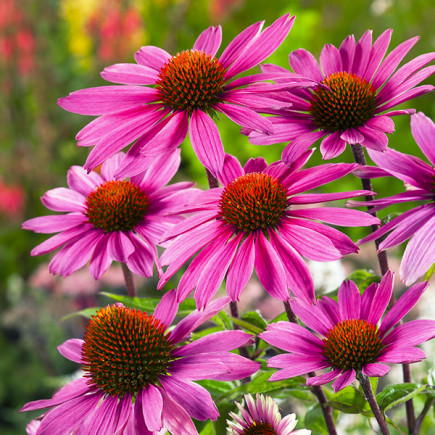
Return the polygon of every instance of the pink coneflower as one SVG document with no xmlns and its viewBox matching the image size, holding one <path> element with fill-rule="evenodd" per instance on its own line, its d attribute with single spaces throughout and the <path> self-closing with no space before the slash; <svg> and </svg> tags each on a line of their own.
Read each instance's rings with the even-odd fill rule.
<svg viewBox="0 0 435 435">
<path fill-rule="evenodd" d="M 370 156 L 378 166 L 389 174 L 402 180 L 408 187 L 406 191 L 393 196 L 368 202 L 350 202 L 350 205 L 360 205 L 364 204 L 374 206 L 375 211 L 394 204 L 412 201 L 423 203 L 395 218 L 358 243 L 364 243 L 378 238 L 391 231 L 389 235 L 379 245 L 380 251 L 402 243 L 411 238 L 405 250 L 400 267 L 400 276 L 405 285 L 410 285 L 425 273 L 435 261 L 435 168 L 415 156 L 408 155 L 389 149 L 383 153 L 369 152 Z M 435 165 L 435 123 L 421 112 L 420 112 L 411 116 L 411 131 L 416 142 L 430 162 Z"/>
<path fill-rule="evenodd" d="M 269 396 L 264 396 L 257 393 L 256 400 L 249 394 L 245 395 L 246 409 L 239 403 L 235 402 L 242 416 L 239 416 L 234 413 L 230 412 L 229 415 L 234 421 L 227 420 L 228 425 L 227 429 L 230 435 L 288 435 L 292 434 L 297 435 L 309 435 L 312 431 L 304 429 L 293 431 L 298 421 L 294 413 L 288 415 L 282 419 L 277 403 Z"/>
<path fill-rule="evenodd" d="M 164 232 L 168 230 L 173 224 L 180 221 L 180 216 L 165 216 L 175 206 L 179 204 L 180 198 L 189 197 L 191 183 L 181 183 L 165 186 L 177 171 L 180 163 L 180 154 L 178 150 L 170 155 L 159 158 L 145 171 L 127 180 L 114 179 L 114 173 L 124 158 L 120 152 L 106 161 L 101 168 L 101 175 L 95 172 L 87 173 L 82 167 L 74 166 L 69 170 L 67 179 L 69 188 L 58 188 L 48 191 L 41 199 L 44 205 L 51 210 L 68 214 L 44 216 L 31 219 L 23 223 L 23 228 L 41 233 L 59 233 L 32 249 L 31 255 L 41 255 L 52 251 L 63 245 L 62 249 L 55 255 L 49 265 L 50 273 L 67 276 L 85 265 L 90 259 L 90 272 L 95 279 L 99 279 L 109 267 L 114 260 L 126 264 L 132 272 L 148 277 L 153 274 L 153 266 L 157 258 L 156 245 Z"/>
<path fill-rule="evenodd" d="M 89 170 L 94 168 L 116 152 L 138 139 L 127 155 L 127 159 L 118 170 L 119 176 L 133 175 L 138 165 L 136 159 L 146 160 L 145 156 L 151 157 L 170 152 L 180 145 L 188 131 L 193 148 L 202 164 L 215 176 L 220 173 L 224 158 L 224 152 L 218 129 L 212 118 L 219 111 L 241 126 L 270 133 L 272 128 L 271 123 L 253 110 L 252 106 L 264 105 L 267 100 L 256 95 L 252 96 L 243 86 L 271 78 L 276 75 L 261 74 L 242 78 L 232 81 L 235 76 L 259 64 L 275 50 L 289 33 L 295 18 L 287 14 L 277 20 L 269 27 L 261 31 L 264 22 L 257 22 L 243 31 L 228 45 L 219 58 L 215 57 L 222 40 L 222 27 L 210 27 L 200 34 L 192 49 L 183 51 L 173 56 L 158 47 L 144 46 L 135 55 L 136 64 L 116 64 L 105 69 L 102 74 L 103 79 L 128 86 L 108 86 L 79 90 L 59 100 L 59 105 L 68 111 L 86 115 L 102 115 L 78 133 L 77 138 L 79 146 L 95 146 L 91 152 L 84 167 Z"/>
<path fill-rule="evenodd" d="M 185 272 L 178 287 L 178 300 L 184 300 L 191 291 L 196 288 L 195 297 L 198 307 L 203 308 L 217 291 L 227 273 L 226 290 L 232 301 L 238 300 L 254 268 L 261 283 L 273 297 L 286 301 L 289 297 L 289 288 L 296 296 L 314 303 L 314 287 L 309 271 L 301 256 L 317 261 L 333 261 L 348 253 L 357 252 L 357 248 L 347 236 L 314 220 L 319 220 L 333 225 L 358 226 L 369 225 L 380 221 L 366 213 L 350 213 L 344 208 L 321 207 L 307 207 L 312 204 L 363 195 L 368 191 L 357 191 L 326 194 L 302 194 L 308 190 L 316 188 L 350 173 L 358 165 L 354 164 L 331 164 L 300 170 L 313 152 L 307 151 L 289 167 L 280 161 L 268 166 L 263 158 L 250 159 L 243 168 L 235 157 L 226 155 L 222 173 L 219 179 L 223 187 L 201 192 L 191 203 L 183 208 L 183 212 L 196 211 L 194 215 L 175 227 L 165 236 L 165 240 L 177 237 L 161 256 L 160 263 L 164 266 L 169 266 L 159 282 L 159 288 L 163 287 L 174 273 L 196 252 L 200 251 Z M 299 205 L 304 205 L 304 209 L 294 209 Z"/>
<path fill-rule="evenodd" d="M 327 368 L 332 370 L 318 376 L 306 379 L 308 385 L 322 385 L 335 380 L 332 385 L 335 391 L 340 390 L 354 381 L 358 373 L 373 377 L 385 376 L 391 368 L 384 363 L 407 363 L 418 362 L 425 358 L 424 352 L 415 346 L 435 337 L 435 320 L 415 320 L 393 328 L 414 306 L 427 286 L 427 282 L 418 284 L 407 290 L 380 322 L 389 302 L 393 289 L 393 274 L 389 271 L 382 279 L 380 284 L 372 283 L 361 296 L 353 281 L 346 281 L 339 287 L 338 302 L 328 297 L 318 300 L 316 305 L 310 305 L 303 301 L 294 299 L 290 303 L 294 312 L 307 327 L 319 334 L 321 338 L 298 324 L 287 322 L 279 322 L 268 326 L 266 331 L 259 335 L 264 341 L 287 352 L 273 357 L 268 362 L 268 366 L 282 369 L 271 376 L 270 381 L 276 381 Z"/>
<path fill-rule="evenodd" d="M 136 427 L 136 433 L 149 434 L 164 428 L 174 434 L 198 434 L 190 417 L 200 420 L 217 419 L 219 413 L 208 391 L 192 381 L 207 379 L 225 381 L 241 379 L 255 373 L 261 365 L 229 351 L 252 342 L 252 336 L 242 331 L 223 331 L 211 334 L 190 343 L 185 343 L 192 331 L 222 310 L 229 301 L 226 297 L 213 301 L 204 312 L 194 311 L 182 320 L 172 330 L 168 330 L 178 310 L 174 290 L 165 294 L 152 315 L 117 304 L 100 309 L 90 321 L 84 340 L 76 339 L 68 340 L 58 348 L 62 356 L 82 365 L 84 376 L 68 384 L 50 399 L 31 402 L 24 406 L 21 411 L 50 408 L 42 420 L 38 433 L 63 434 L 75 433 L 98 434 L 108 434 L 123 433 L 125 426 Z"/>
<path fill-rule="evenodd" d="M 428 53 L 417 57 L 395 71 L 401 61 L 417 41 L 418 37 L 411 38 L 398 46 L 383 60 L 391 39 L 392 30 L 388 28 L 372 45 L 372 31 L 367 31 L 356 44 L 353 35 L 348 36 L 338 48 L 331 44 L 325 45 L 320 56 L 320 67 L 311 53 L 302 49 L 292 52 L 289 57 L 290 65 L 300 81 L 300 75 L 317 82 L 319 86 L 310 90 L 298 90 L 281 93 L 280 98 L 291 103 L 292 108 L 276 112 L 279 116 L 270 119 L 274 126 L 273 135 L 253 131 L 250 135 L 253 144 L 269 144 L 292 140 L 283 152 L 282 159 L 286 162 L 293 157 L 299 155 L 317 140 L 323 138 L 320 149 L 324 159 L 330 159 L 339 155 L 344 151 L 346 144 L 360 144 L 366 148 L 382 151 L 387 150 L 388 140 L 386 133 L 394 132 L 394 123 L 390 117 L 397 115 L 414 113 L 413 109 L 389 111 L 395 106 L 431 91 L 434 87 L 430 85 L 416 86 L 434 72 L 435 66 L 423 67 L 435 58 L 435 53 Z M 262 68 L 264 72 L 284 71 L 275 65 L 266 65 Z M 288 81 L 293 80 L 291 72 Z"/>
</svg>

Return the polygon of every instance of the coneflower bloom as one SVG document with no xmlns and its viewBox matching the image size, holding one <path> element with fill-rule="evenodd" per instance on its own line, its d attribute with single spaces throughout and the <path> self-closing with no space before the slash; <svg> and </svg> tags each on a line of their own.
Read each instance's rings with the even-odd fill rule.
<svg viewBox="0 0 435 435">
<path fill-rule="evenodd" d="M 291 108 L 284 111 L 269 111 L 280 116 L 269 118 L 275 127 L 272 135 L 254 131 L 250 134 L 250 141 L 255 144 L 267 144 L 291 141 L 283 151 L 282 159 L 286 162 L 293 157 L 299 155 L 317 140 L 322 139 L 320 150 L 324 159 L 330 159 L 339 155 L 344 151 L 346 144 L 360 144 L 366 148 L 381 151 L 387 150 L 388 140 L 386 133 L 394 132 L 394 123 L 391 116 L 414 113 L 414 109 L 400 110 L 390 110 L 398 105 L 433 90 L 433 85 L 416 86 L 434 72 L 435 66 L 423 67 L 435 58 L 435 53 L 426 53 L 415 58 L 396 70 L 401 61 L 418 40 L 418 37 L 411 38 L 395 48 L 383 59 L 390 42 L 392 30 L 388 28 L 372 45 L 372 32 L 367 30 L 356 44 L 353 34 L 348 36 L 342 43 L 338 49 L 332 44 L 325 45 L 320 56 L 320 67 L 312 54 L 305 50 L 299 49 L 289 54 L 289 62 L 299 81 L 301 76 L 317 81 L 318 86 L 308 89 L 292 90 L 280 93 L 279 98 L 292 104 Z M 285 70 L 274 65 L 264 65 L 263 72 L 279 72 Z M 286 81 L 292 81 L 292 72 Z"/>
<path fill-rule="evenodd" d="M 199 308 L 204 308 L 216 292 L 226 275 L 226 290 L 232 301 L 238 300 L 255 267 L 259 280 L 271 296 L 286 301 L 289 297 L 289 289 L 298 297 L 314 303 L 314 287 L 310 273 L 301 256 L 317 261 L 334 261 L 349 253 L 357 252 L 357 247 L 348 237 L 337 230 L 316 221 L 345 226 L 366 226 L 380 221 L 366 213 L 350 213 L 345 208 L 323 207 L 310 207 L 311 204 L 364 195 L 368 191 L 356 191 L 325 194 L 308 194 L 302 193 L 340 178 L 354 170 L 357 164 L 328 164 L 301 170 L 313 151 L 307 151 L 289 167 L 280 161 L 268 166 L 263 158 L 250 159 L 243 168 L 235 157 L 227 154 L 219 181 L 223 187 L 201 192 L 190 204 L 183 206 L 182 211 L 196 213 L 169 231 L 164 240 L 176 238 L 166 249 L 160 259 L 161 266 L 169 266 L 161 278 L 158 288 L 162 288 L 170 278 L 190 257 L 199 252 L 182 277 L 177 290 L 178 300 L 184 300 L 190 292 L 196 288 L 195 299 Z M 297 210 L 300 204 L 305 207 Z"/>
<path fill-rule="evenodd" d="M 116 152 L 137 140 L 127 155 L 127 159 L 118 171 L 119 176 L 133 175 L 138 167 L 138 159 L 143 166 L 152 157 L 170 152 L 181 144 L 188 132 L 194 150 L 202 164 L 216 176 L 220 173 L 224 158 L 224 152 L 218 129 L 212 118 L 219 111 L 243 127 L 270 133 L 273 128 L 269 120 L 254 112 L 253 107 L 269 104 L 267 98 L 250 94 L 244 86 L 258 83 L 263 80 L 274 78 L 275 74 L 260 74 L 233 80 L 235 76 L 257 65 L 269 56 L 288 35 L 295 18 L 287 14 L 278 19 L 269 27 L 261 31 L 264 22 L 257 22 L 240 33 L 219 56 L 215 57 L 223 39 L 221 27 L 210 27 L 200 34 L 192 48 L 172 56 L 164 50 L 153 46 L 144 46 L 135 55 L 136 64 L 116 64 L 105 69 L 101 76 L 108 81 L 126 86 L 106 86 L 79 90 L 59 100 L 59 105 L 69 111 L 85 115 L 95 115 L 100 116 L 77 134 L 78 146 L 95 146 L 91 152 L 84 167 L 89 170 L 94 168 Z"/>
<path fill-rule="evenodd" d="M 244 395 L 246 404 L 244 408 L 240 403 L 236 402 L 235 403 L 240 412 L 240 416 L 232 412 L 229 413 L 229 417 L 234 421 L 227 420 L 227 430 L 230 435 L 262 435 L 288 435 L 292 434 L 299 435 L 309 435 L 312 431 L 304 429 L 293 431 L 298 421 L 294 413 L 282 418 L 277 403 L 269 396 L 264 396 L 257 393 L 255 400 L 250 394 Z"/>
<path fill-rule="evenodd" d="M 43 417 L 37 433 L 64 434 L 76 433 L 99 434 L 131 433 L 152 434 L 164 428 L 174 434 L 198 434 L 190 417 L 199 420 L 216 419 L 219 413 L 208 391 L 193 381 L 207 379 L 226 381 L 242 379 L 257 371 L 260 364 L 229 351 L 251 343 L 252 336 L 242 331 L 221 331 L 187 343 L 190 333 L 224 308 L 229 302 L 228 297 L 213 301 L 204 312 L 194 311 L 169 330 L 178 309 L 174 289 L 163 296 L 152 315 L 117 304 L 100 309 L 90 320 L 84 339 L 69 339 L 59 347 L 59 352 L 71 361 L 81 364 L 84 375 L 64 387 L 50 399 L 31 402 L 25 405 L 21 411 L 51 408 Z M 136 428 L 132 433 L 125 428 Z"/>
<path fill-rule="evenodd" d="M 364 243 L 378 238 L 392 231 L 379 245 L 380 251 L 399 244 L 410 239 L 405 250 L 400 266 L 400 276 L 405 285 L 410 285 L 423 275 L 435 261 L 435 167 L 414 156 L 401 153 L 390 148 L 384 153 L 369 152 L 370 156 L 373 160 L 387 175 L 389 174 L 403 181 L 407 187 L 406 191 L 393 196 L 368 202 L 349 201 L 352 206 L 365 204 L 373 206 L 376 211 L 391 205 L 411 201 L 417 201 L 420 205 L 394 218 L 370 235 L 358 242 Z M 420 148 L 431 164 L 435 165 L 435 123 L 421 112 L 411 116 L 411 130 L 414 138 Z M 361 173 L 364 174 L 364 166 Z"/>
<path fill-rule="evenodd" d="M 90 272 L 95 279 L 99 279 L 109 267 L 114 260 L 125 263 L 132 272 L 149 278 L 153 273 L 153 266 L 157 259 L 156 244 L 164 233 L 182 218 L 178 216 L 167 216 L 173 207 L 179 204 L 180 198 L 187 198 L 191 194 L 190 183 L 183 182 L 165 186 L 177 171 L 180 163 L 180 154 L 177 150 L 170 155 L 158 159 L 145 171 L 129 179 L 114 179 L 114 173 L 123 160 L 123 153 L 118 153 L 107 160 L 101 167 L 101 175 L 96 172 L 87 173 L 82 167 L 74 166 L 68 171 L 67 179 L 69 188 L 57 188 L 47 191 L 41 199 L 43 204 L 51 210 L 67 214 L 43 216 L 31 219 L 23 223 L 22 228 L 41 233 L 58 233 L 34 248 L 31 252 L 33 256 L 45 254 L 63 246 L 50 262 L 49 269 L 51 273 L 67 276 L 82 267 L 90 261 Z"/>
<path fill-rule="evenodd" d="M 412 308 L 417 302 L 427 286 L 427 282 L 420 283 L 407 290 L 381 321 L 388 304 L 393 290 L 393 274 L 389 271 L 382 279 L 380 284 L 374 283 L 367 287 L 362 295 L 353 281 L 346 281 L 339 287 L 338 302 L 328 297 L 323 297 L 314 305 L 308 304 L 304 301 L 293 299 L 290 303 L 295 314 L 308 328 L 320 335 L 320 337 L 298 324 L 287 322 L 271 323 L 260 337 L 269 344 L 287 352 L 270 358 L 267 366 L 281 369 L 270 377 L 270 382 L 290 378 L 318 370 L 330 368 L 326 373 L 306 379 L 308 385 L 321 385 L 334 381 L 332 385 L 336 392 L 353 382 L 359 372 L 371 377 L 378 377 L 386 375 L 390 368 L 386 363 L 411 363 L 420 361 L 425 358 L 424 352 L 415 346 L 435 337 L 435 320 L 414 320 L 393 328 Z"/>
</svg>

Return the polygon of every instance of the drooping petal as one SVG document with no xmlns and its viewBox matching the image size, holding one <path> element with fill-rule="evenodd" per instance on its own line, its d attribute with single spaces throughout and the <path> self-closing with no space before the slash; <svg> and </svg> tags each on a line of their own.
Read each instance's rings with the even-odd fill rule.
<svg viewBox="0 0 435 435">
<path fill-rule="evenodd" d="M 176 301 L 176 294 L 175 289 L 173 289 L 163 295 L 160 301 L 156 307 L 154 312 L 153 317 L 157 319 L 168 328 L 169 328 L 177 313 L 178 309 L 178 304 Z"/>
<path fill-rule="evenodd" d="M 141 397 L 142 403 L 142 411 L 144 420 L 148 430 L 153 431 L 159 431 L 162 427 L 162 423 L 163 401 L 162 397 L 161 390 L 150 384 L 139 393 Z"/>
<path fill-rule="evenodd" d="M 411 128 L 412 134 L 416 142 L 425 155 L 432 164 L 435 165 L 435 150 L 433 145 L 435 136 L 435 125 L 433 121 L 422 113 L 423 112 L 419 112 L 411 116 Z"/>
<path fill-rule="evenodd" d="M 82 346 L 84 342 L 82 339 L 69 339 L 62 344 L 57 347 L 60 354 L 66 358 L 76 363 L 83 364 L 82 351 Z"/>
<path fill-rule="evenodd" d="M 352 370 L 348 370 L 335 380 L 332 385 L 335 392 L 336 392 L 344 388 L 352 383 L 356 378 L 356 374 L 355 370 L 351 369 Z"/>
<path fill-rule="evenodd" d="M 385 375 L 389 372 L 390 368 L 390 367 L 384 364 L 376 363 L 369 363 L 371 364 L 366 364 L 362 369 L 362 373 L 367 376 L 374 377 L 381 377 Z"/>
<path fill-rule="evenodd" d="M 158 72 L 160 72 L 165 63 L 171 58 L 171 55 L 164 50 L 158 47 L 152 46 L 144 46 L 135 53 L 135 61 L 139 64 L 154 69 Z"/>
</svg>

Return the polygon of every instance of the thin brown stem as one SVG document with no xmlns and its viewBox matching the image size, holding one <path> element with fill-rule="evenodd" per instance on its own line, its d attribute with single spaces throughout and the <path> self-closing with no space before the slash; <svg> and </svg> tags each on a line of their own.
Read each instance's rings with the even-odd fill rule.
<svg viewBox="0 0 435 435">
<path fill-rule="evenodd" d="M 217 188 L 219 187 L 219 183 L 217 178 L 213 176 L 211 172 L 206 168 L 205 168 L 208 181 L 209 187 L 210 189 Z"/>
<path fill-rule="evenodd" d="M 427 400 L 422 411 L 416 420 L 414 430 L 414 432 L 409 432 L 410 435 L 416 435 L 420 434 L 421 426 L 425 417 L 435 402 L 435 398 L 434 398 L 430 400 Z"/>
<path fill-rule="evenodd" d="M 383 435 L 389 435 L 390 433 L 386 421 L 382 415 L 376 400 L 369 380 L 367 376 L 366 376 L 361 373 L 359 373 L 357 377 L 361 385 L 368 402 L 377 421 L 379 425 L 381 431 Z"/>
<path fill-rule="evenodd" d="M 323 413 L 325 421 L 328 431 L 329 435 L 337 435 L 335 424 L 333 418 L 332 408 L 328 405 L 328 401 L 324 391 L 320 386 L 314 385 L 310 389 L 317 398 Z M 288 301 L 283 302 L 287 316 L 289 322 L 297 324 L 297 318 L 290 305 Z M 314 372 L 308 373 L 308 377 L 314 377 L 316 376 Z"/>
<path fill-rule="evenodd" d="M 128 296 L 132 297 L 136 297 L 137 295 L 135 287 L 133 280 L 133 276 L 127 265 L 125 263 L 121 263 L 121 265 L 123 273 L 127 291 Z"/>
</svg>

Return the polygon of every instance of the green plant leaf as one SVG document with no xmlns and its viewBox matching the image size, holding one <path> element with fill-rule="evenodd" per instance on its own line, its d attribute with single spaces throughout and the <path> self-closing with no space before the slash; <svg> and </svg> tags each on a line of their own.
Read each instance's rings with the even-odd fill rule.
<svg viewBox="0 0 435 435">
<path fill-rule="evenodd" d="M 89 319 L 101 308 L 98 307 L 90 307 L 92 308 L 87 308 L 79 311 L 68 314 L 61 318 L 61 321 L 64 321 L 70 318 L 72 318 L 78 316 L 82 316 Z"/>
<path fill-rule="evenodd" d="M 329 403 L 332 407 L 341 411 L 345 413 L 371 415 L 370 408 L 367 401 L 364 396 L 359 389 L 352 386 L 349 386 L 341 390 L 336 393 L 330 398 Z"/>
<path fill-rule="evenodd" d="M 234 390 L 236 386 L 235 386 L 234 382 L 228 381 L 205 380 L 196 381 L 196 383 L 200 385 L 206 389 L 211 395 L 214 399 L 218 398 L 223 395 Z"/>
<path fill-rule="evenodd" d="M 258 311 L 250 311 L 241 316 L 241 319 L 259 328 L 263 331 L 267 328 L 268 323 L 267 322 Z"/>
<path fill-rule="evenodd" d="M 304 427 L 316 433 L 321 434 L 328 434 L 327 426 L 326 425 L 323 414 L 320 404 L 316 403 L 309 408 L 305 415 L 304 422 Z"/>
<path fill-rule="evenodd" d="M 376 399 L 382 412 L 386 412 L 392 408 L 401 404 L 411 399 L 415 396 L 422 393 L 431 393 L 435 390 L 429 385 L 424 385 L 413 383 L 404 383 L 400 384 L 396 384 L 387 386 L 383 391 L 376 396 Z"/>
<path fill-rule="evenodd" d="M 263 329 L 260 328 L 246 321 L 239 318 L 231 317 L 232 321 L 237 325 L 240 326 L 243 330 L 253 334 L 257 335 L 263 332 Z"/>
</svg>

